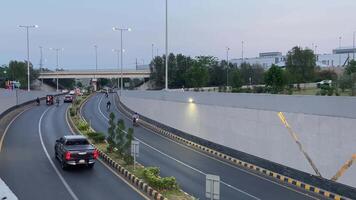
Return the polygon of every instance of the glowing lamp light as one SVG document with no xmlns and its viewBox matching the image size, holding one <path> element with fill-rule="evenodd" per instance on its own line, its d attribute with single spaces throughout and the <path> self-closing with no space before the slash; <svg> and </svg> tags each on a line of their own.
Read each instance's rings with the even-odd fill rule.
<svg viewBox="0 0 356 200">
<path fill-rule="evenodd" d="M 189 98 L 188 101 L 190 103 L 194 103 L 194 100 L 191 98 Z"/>
</svg>

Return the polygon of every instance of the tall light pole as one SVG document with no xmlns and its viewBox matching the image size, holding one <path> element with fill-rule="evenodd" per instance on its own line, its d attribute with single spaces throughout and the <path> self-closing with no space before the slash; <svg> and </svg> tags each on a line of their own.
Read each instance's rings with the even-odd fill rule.
<svg viewBox="0 0 356 200">
<path fill-rule="evenodd" d="M 152 60 L 154 59 L 154 44 L 153 42 L 151 46 Z"/>
<path fill-rule="evenodd" d="M 342 38 L 340 35 L 339 40 L 339 50 L 341 50 L 341 42 Z M 339 51 L 339 67 L 341 67 L 341 54 Z"/>
<path fill-rule="evenodd" d="M 242 64 L 244 61 L 244 41 L 241 42 L 242 48 L 241 56 L 242 60 Z"/>
<path fill-rule="evenodd" d="M 228 87 L 229 82 L 227 81 L 229 81 L 228 77 L 229 67 L 229 52 L 230 48 L 228 46 L 226 49 L 226 57 L 227 61 L 226 76 L 226 87 Z"/>
<path fill-rule="evenodd" d="M 165 63 L 165 90 L 168 90 L 168 0 L 165 1 L 166 5 L 166 25 L 165 42 L 165 47 L 166 51 L 165 52 L 166 56 Z"/>
<path fill-rule="evenodd" d="M 120 91 L 120 97 L 122 92 L 123 86 L 123 32 L 125 31 L 129 31 L 130 33 L 131 29 L 129 28 L 125 28 L 113 27 L 113 30 L 116 31 L 120 31 L 121 49 L 120 47 L 121 59 L 120 58 L 121 63 L 121 76 Z"/>
<path fill-rule="evenodd" d="M 113 52 L 117 53 L 117 66 L 119 72 L 120 69 L 120 50 L 118 49 L 112 49 Z M 120 82 L 119 81 L 119 77 L 117 80 L 117 85 L 119 89 Z"/>
<path fill-rule="evenodd" d="M 95 59 L 96 73 L 97 75 L 98 67 L 98 59 L 97 52 L 98 46 L 96 45 L 94 45 L 95 55 Z M 96 76 L 94 74 L 94 80 Z"/>
<path fill-rule="evenodd" d="M 353 34 L 353 59 L 355 62 L 355 37 L 356 31 L 354 31 Z"/>
<path fill-rule="evenodd" d="M 58 84 L 59 80 L 58 82 L 59 76 L 58 78 L 59 63 L 59 51 L 63 51 L 65 49 L 61 48 L 50 48 L 50 50 L 52 50 L 56 52 L 56 66 L 57 70 L 56 68 L 57 73 L 56 86 L 56 91 L 59 92 L 59 82 Z"/>
<path fill-rule="evenodd" d="M 28 87 L 28 91 L 30 91 L 30 51 L 29 42 L 30 44 L 29 39 L 29 29 L 32 28 L 38 28 L 38 26 L 36 25 L 19 25 L 20 28 L 24 28 L 26 29 L 27 37 L 27 71 Z"/>
<path fill-rule="evenodd" d="M 40 73 L 42 73 L 43 63 L 43 47 L 41 46 L 39 46 L 40 52 L 40 64 L 39 62 L 40 68 Z M 41 85 L 43 85 L 43 79 L 41 79 Z"/>
</svg>

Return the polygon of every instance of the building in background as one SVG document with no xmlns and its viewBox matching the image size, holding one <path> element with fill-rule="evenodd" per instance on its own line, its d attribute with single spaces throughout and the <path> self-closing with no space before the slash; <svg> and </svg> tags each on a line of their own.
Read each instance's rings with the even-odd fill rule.
<svg viewBox="0 0 356 200">
<path fill-rule="evenodd" d="M 340 48 L 337 48 L 333 50 L 331 54 L 316 54 L 316 62 L 317 66 L 322 67 L 342 67 L 346 65 L 350 61 L 354 58 L 354 52 L 356 55 L 356 48 L 348 47 L 344 47 Z M 243 63 L 247 63 L 253 65 L 257 64 L 261 66 L 266 69 L 270 68 L 273 64 L 281 67 L 285 67 L 286 56 L 279 52 L 262 52 L 264 53 L 259 53 L 259 57 L 233 59 L 231 59 L 230 62 L 239 66 Z"/>
</svg>

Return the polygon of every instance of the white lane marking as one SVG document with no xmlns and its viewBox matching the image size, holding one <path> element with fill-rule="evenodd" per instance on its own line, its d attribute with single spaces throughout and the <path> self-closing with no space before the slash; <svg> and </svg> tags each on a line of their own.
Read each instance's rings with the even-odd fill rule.
<svg viewBox="0 0 356 200">
<path fill-rule="evenodd" d="M 78 198 L 68 184 L 55 165 L 52 160 L 44 144 L 42 136 L 42 132 L 41 128 L 42 120 L 44 116 L 48 111 L 51 107 L 48 107 L 42 115 L 41 115 L 38 126 L 39 132 L 40 141 L 43 149 L 50 163 L 58 176 L 74 200 L 79 200 Z"/>
<path fill-rule="evenodd" d="M 135 191 L 141 195 L 144 199 L 149 200 L 151 200 L 139 190 L 135 187 L 131 185 L 128 181 L 118 174 L 109 166 L 103 161 L 100 159 L 97 160 L 101 162 L 101 165 L 102 163 L 104 167 L 105 167 L 117 177 L 119 178 L 130 187 Z M 72 135 L 76 134 L 75 133 L 71 126 L 70 125 L 68 119 L 68 115 L 69 105 L 66 110 L 66 122 L 70 130 Z"/>
<path fill-rule="evenodd" d="M 202 152 L 196 150 L 190 147 L 183 144 L 177 142 L 171 139 L 161 135 L 145 127 L 141 126 L 144 129 L 158 136 L 167 141 L 172 142 L 182 147 L 195 152 L 207 158 L 209 158 L 216 161 L 228 166 L 229 166 L 240 171 L 256 177 L 274 184 L 282 187 L 289 190 L 306 196 L 316 200 L 319 200 L 319 198 L 317 198 L 306 193 L 299 191 L 295 189 L 282 184 L 274 181 L 267 178 L 254 173 L 246 170 L 247 169 L 240 168 L 224 161 L 218 159 L 214 157 L 208 155 Z M 116 103 L 116 102 L 114 99 L 115 109 L 120 113 L 121 113 L 118 109 Z M 126 116 L 127 115 L 122 114 L 122 116 L 123 116 L 129 120 L 131 119 Z"/>
<path fill-rule="evenodd" d="M 176 159 L 169 155 L 151 146 L 139 139 L 135 137 L 134 138 L 139 141 L 146 146 L 169 158 L 182 165 L 186 167 L 191 169 L 192 170 L 204 175 L 208 175 L 202 171 L 195 168 L 177 159 Z M 222 184 L 226 186 L 231 188 L 232 189 L 252 198 L 257 200 L 261 200 L 259 198 L 242 190 L 227 183 L 223 181 L 220 181 Z M 99 110 L 99 111 L 103 117 L 107 120 L 109 120 L 103 113 L 100 108 L 100 106 L 98 106 Z M 99 105 L 100 105 L 102 98 L 100 99 Z M 115 100 L 114 101 L 115 103 Z"/>
<path fill-rule="evenodd" d="M 2 147 L 3 143 L 4 140 L 8 130 L 14 121 L 21 115 L 28 110 L 32 108 L 33 107 L 30 107 L 26 109 L 21 112 L 13 118 L 7 126 L 1 138 L 0 143 L 0 152 L 2 151 Z"/>
</svg>

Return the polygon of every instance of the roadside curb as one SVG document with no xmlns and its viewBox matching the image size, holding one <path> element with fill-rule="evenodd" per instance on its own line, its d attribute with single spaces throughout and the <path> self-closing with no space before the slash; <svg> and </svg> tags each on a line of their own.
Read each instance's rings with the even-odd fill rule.
<svg viewBox="0 0 356 200">
<path fill-rule="evenodd" d="M 99 149 L 93 144 L 92 145 L 98 150 L 100 158 L 103 161 L 115 170 L 133 186 L 138 189 L 150 198 L 156 200 L 168 200 L 168 198 L 166 198 L 161 194 L 146 183 L 142 180 L 138 178 L 133 174 L 116 162 L 105 153 Z M 70 107 L 68 107 L 66 116 L 71 127 L 77 133 L 82 134 L 74 124 L 74 123 L 71 118 L 68 111 Z M 81 112 L 82 107 L 93 95 L 94 94 L 90 94 L 84 101 L 83 100 L 79 106 L 79 116 L 82 120 L 87 121 L 82 117 Z M 95 130 L 90 127 L 90 128 L 93 132 Z"/>
<path fill-rule="evenodd" d="M 274 179 L 280 182 L 294 186 L 302 189 L 322 196 L 330 199 L 339 200 L 349 200 L 349 198 L 343 196 L 335 193 L 331 192 L 325 190 L 306 183 L 289 177 L 272 171 L 244 161 L 238 159 L 205 146 L 199 144 L 195 142 L 190 141 L 164 129 L 150 123 L 141 118 L 138 122 L 140 125 L 154 132 L 170 139 L 177 142 L 185 145 L 192 148 L 210 155 L 226 162 L 243 168 Z M 133 111 L 126 107 L 120 100 L 116 95 L 116 100 L 118 103 L 118 108 L 125 116 L 131 117 Z"/>
</svg>

